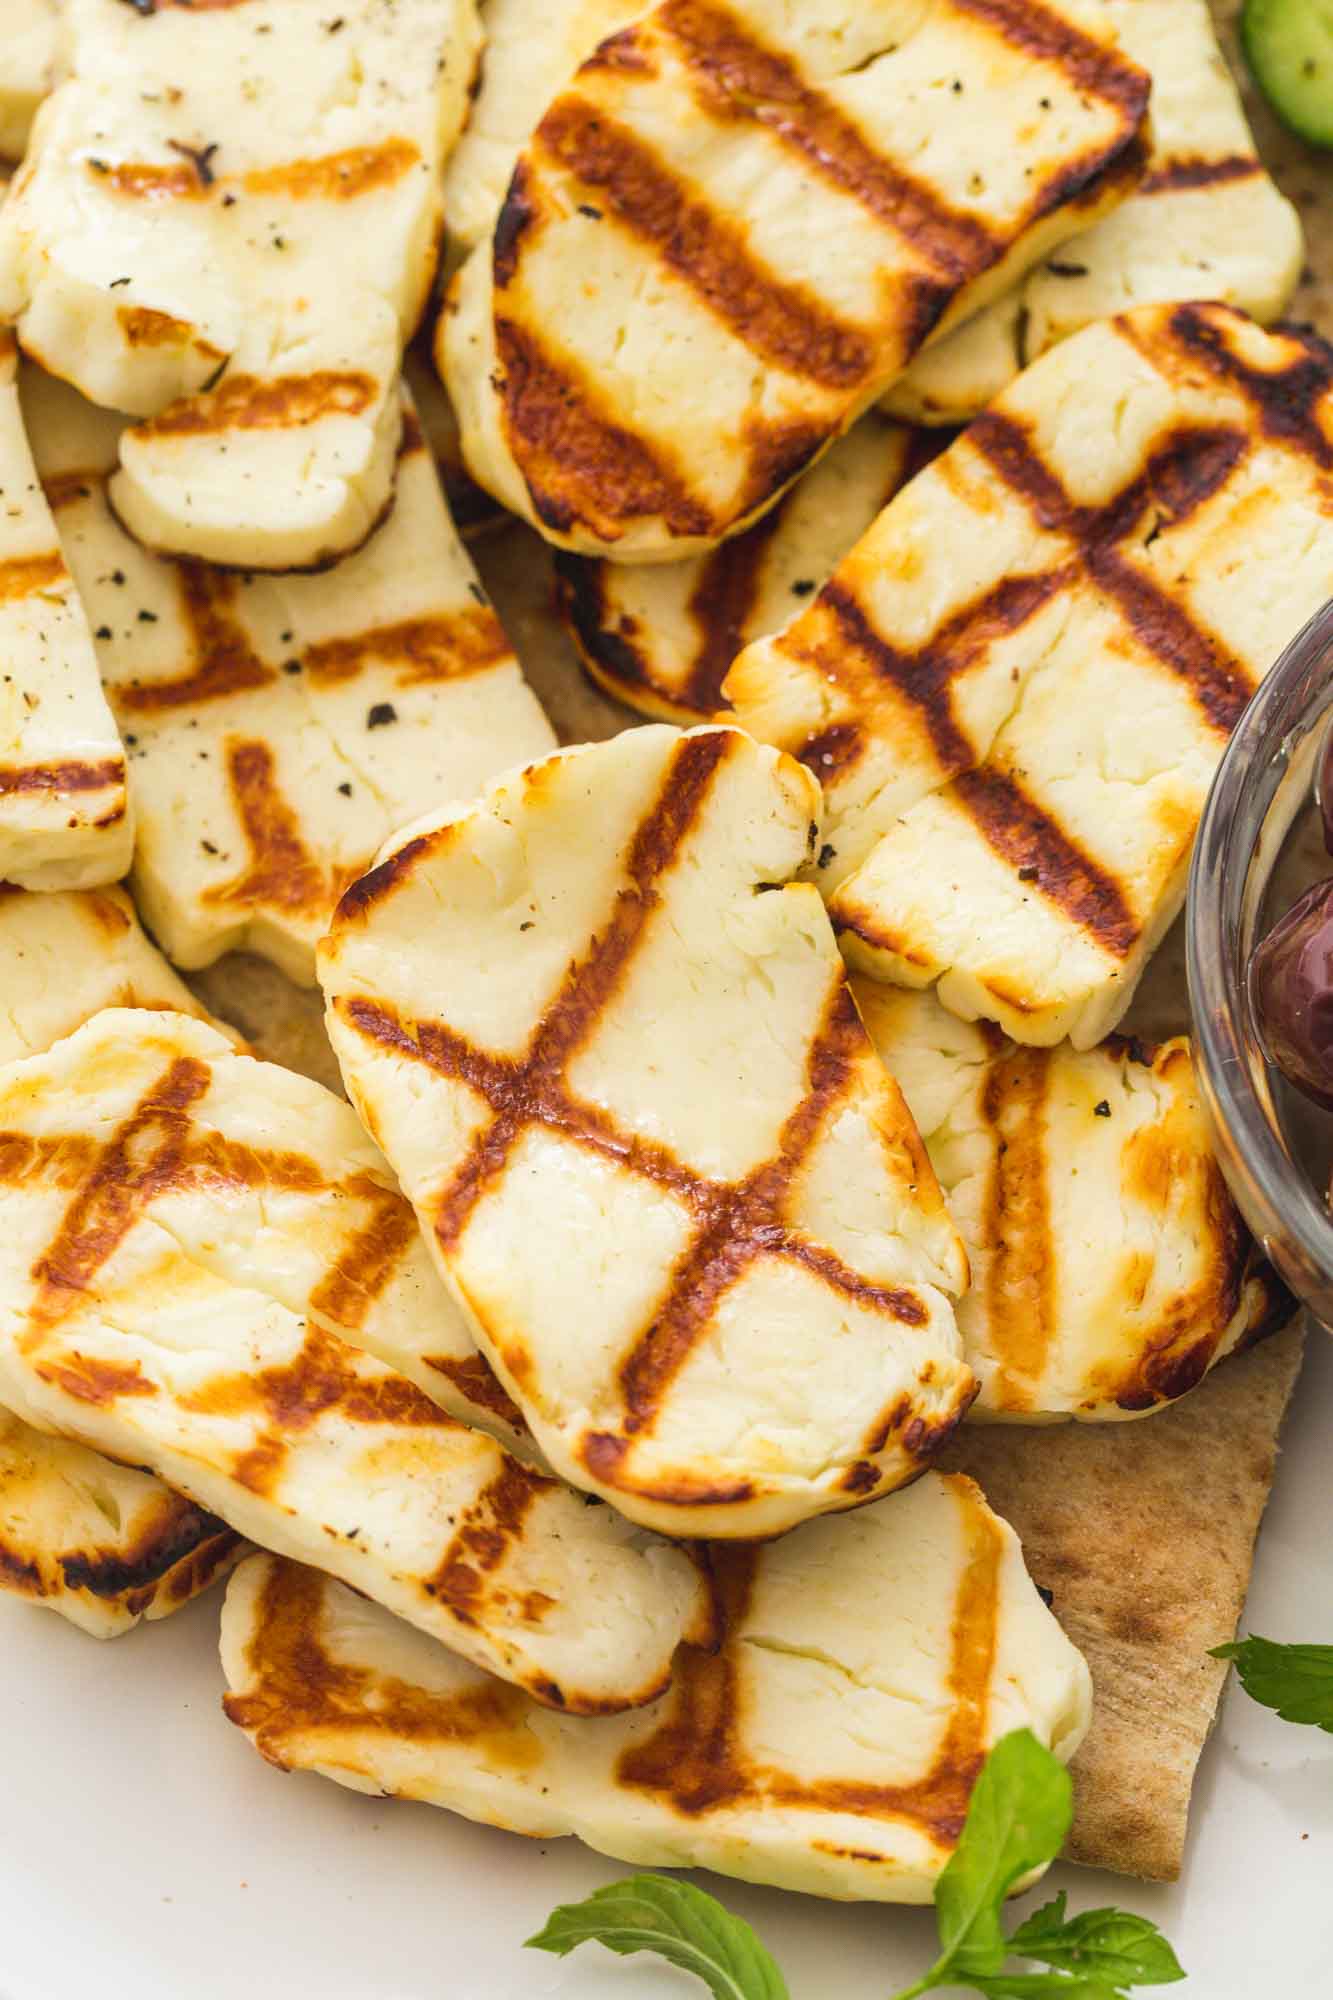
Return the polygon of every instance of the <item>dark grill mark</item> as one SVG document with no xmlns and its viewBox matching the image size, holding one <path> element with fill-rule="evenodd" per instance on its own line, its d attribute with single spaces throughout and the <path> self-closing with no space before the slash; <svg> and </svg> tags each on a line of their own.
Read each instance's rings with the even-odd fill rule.
<svg viewBox="0 0 1333 2000">
<path fill-rule="evenodd" d="M 654 248 L 661 259 L 752 352 L 778 368 L 842 394 L 854 393 L 871 373 L 875 360 L 873 345 L 862 330 L 835 317 L 808 287 L 781 279 L 753 255 L 746 230 L 690 190 L 669 165 L 628 129 L 571 94 L 557 99 L 538 128 L 537 140 L 547 155 L 592 189 L 625 227 Z"/>
<path fill-rule="evenodd" d="M 1056 821 L 1027 795 L 1013 777 L 990 768 L 962 773 L 954 779 L 954 794 L 990 845 L 1015 871 L 1025 867 L 1037 869 L 1034 886 L 1072 920 L 1088 931 L 1109 954 L 1126 958 L 1139 937 L 1139 925 L 1117 880 L 1081 849 Z"/>
<path fill-rule="evenodd" d="M 1026 502 L 1039 526 L 1072 542 L 1074 557 L 1091 580 L 1114 603 L 1144 649 L 1184 683 L 1206 720 L 1221 734 L 1230 733 L 1253 692 L 1246 668 L 1172 596 L 1124 553 L 1123 546 L 1153 511 L 1169 525 L 1180 525 L 1223 488 L 1249 447 L 1245 434 L 1223 426 L 1178 427 L 1163 439 L 1140 476 L 1102 507 L 1082 507 L 1073 502 L 1018 421 L 993 408 L 974 421 L 967 436 L 1008 487 Z"/>
<path fill-rule="evenodd" d="M 1265 435 L 1294 449 L 1324 472 L 1333 470 L 1333 444 L 1322 421 L 1333 386 L 1333 347 L 1314 334 L 1287 330 L 1286 337 L 1298 351 L 1286 367 L 1271 372 L 1249 364 L 1231 348 L 1215 308 L 1211 313 L 1183 305 L 1171 315 L 1171 333 L 1184 351 L 1244 394 Z"/>
<path fill-rule="evenodd" d="M 900 235 L 938 273 L 956 287 L 990 266 L 1003 253 L 999 240 L 981 219 L 952 207 L 935 190 L 877 151 L 850 117 L 805 81 L 792 61 L 752 38 L 736 15 L 708 0 L 670 0 L 657 17 L 693 72 L 703 101 L 714 115 L 762 125 L 817 173 Z"/>
<path fill-rule="evenodd" d="M 95 763 L 68 761 L 17 767 L 0 765 L 0 797 L 49 791 L 57 795 L 96 792 L 107 788 L 123 786 L 125 774 L 121 758 L 109 758 Z"/>
<path fill-rule="evenodd" d="M 109 685 L 108 693 L 118 711 L 133 715 L 144 715 L 198 704 L 269 685 L 277 676 L 257 655 L 236 612 L 238 589 L 234 578 L 206 564 L 180 560 L 173 565 L 182 617 L 191 635 L 193 660 L 188 671 L 176 679 Z"/>
<path fill-rule="evenodd" d="M 1253 155 L 1244 154 L 1209 157 L 1181 154 L 1160 161 L 1148 171 L 1139 190 L 1144 194 L 1197 189 L 1261 177 L 1264 171 L 1261 162 Z"/>
<path fill-rule="evenodd" d="M 327 370 L 304 376 L 295 375 L 264 379 L 249 375 L 228 376 L 216 389 L 177 400 L 158 415 L 137 423 L 132 434 L 139 439 L 163 436 L 214 435 L 224 432 L 303 427 L 335 414 L 359 416 L 378 398 L 378 386 L 365 373 Z"/>
<path fill-rule="evenodd" d="M 730 707 L 723 693 L 723 681 L 748 637 L 762 578 L 764 560 L 782 523 L 783 506 L 779 504 L 742 534 L 727 541 L 704 560 L 687 608 L 700 638 L 688 675 L 675 698 L 700 715 L 712 716 Z"/>
<path fill-rule="evenodd" d="M 1116 107 L 1127 123 L 1137 128 L 1148 109 L 1151 80 L 1147 73 L 1122 54 L 1116 45 L 1097 41 L 1036 0 L 950 0 L 956 10 L 977 19 L 1012 46 L 1057 67 L 1072 87 Z"/>
<path fill-rule="evenodd" d="M 497 313 L 495 323 L 506 428 L 521 448 L 518 455 L 536 514 L 550 527 L 565 533 L 578 521 L 611 541 L 620 538 L 628 521 L 660 515 L 673 535 L 704 536 L 716 527 L 709 509 L 692 496 L 685 474 L 656 449 L 605 413 L 596 387 L 568 363 L 560 361 L 523 327 Z"/>
</svg>

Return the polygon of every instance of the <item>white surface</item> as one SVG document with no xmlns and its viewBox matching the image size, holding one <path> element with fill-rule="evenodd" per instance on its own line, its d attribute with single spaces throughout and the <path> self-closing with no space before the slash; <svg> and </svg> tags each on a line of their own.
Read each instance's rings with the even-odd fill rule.
<svg viewBox="0 0 1333 2000">
<path fill-rule="evenodd" d="M 172 1622 L 104 1646 L 10 1599 L 0 1603 L 0 1716 L 4 1717 L 0 1837 L 0 2000 L 339 2000 L 685 2000 L 704 1989 L 651 1960 L 619 1962 L 591 1946 L 564 1963 L 520 1949 L 550 1908 L 626 1871 L 566 1843 L 532 1844 L 424 1808 L 356 1798 L 314 1777 L 286 1777 L 266 1767 L 217 1711 L 222 1682 L 215 1651 L 216 1600 L 206 1599 Z M 1333 1946 L 1333 1738 L 1278 1722 L 1232 1688 L 1200 1776 L 1186 1880 L 1169 1891 L 1071 1869 L 1048 1877 L 1081 1907 L 1112 1900 L 1154 1916 L 1173 1938 L 1199 2000 L 1310 1999 L 1329 1991 Z M 1333 1556 L 1329 1551 L 1326 1425 L 1333 1414 L 1333 1346 L 1315 1333 L 1260 1551 L 1247 1625 L 1272 1637 L 1333 1640 Z M 794 2000 L 881 2000 L 927 1964 L 934 1930 L 929 1913 L 833 1906 L 703 1879 L 758 1925 L 785 1968 Z"/>
</svg>

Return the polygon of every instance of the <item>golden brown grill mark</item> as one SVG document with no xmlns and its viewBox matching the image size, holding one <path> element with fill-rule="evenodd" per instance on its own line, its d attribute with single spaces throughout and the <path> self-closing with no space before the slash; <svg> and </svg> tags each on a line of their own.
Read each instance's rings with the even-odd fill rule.
<svg viewBox="0 0 1333 2000">
<path fill-rule="evenodd" d="M 96 1357 L 86 1357 L 75 1353 L 66 1362 L 37 1361 L 36 1371 L 40 1379 L 57 1387 L 73 1399 L 100 1407 L 110 1407 L 123 1398 L 151 1397 L 157 1393 L 156 1386 L 143 1376 L 139 1363 L 115 1364 Z"/>
<path fill-rule="evenodd" d="M 117 308 L 117 320 L 127 345 L 133 348 L 181 347 L 193 344 L 201 356 L 222 361 L 224 352 L 200 338 L 196 328 L 190 323 L 153 309 L 136 306 Z"/>
<path fill-rule="evenodd" d="M 256 1611 L 255 1630 L 246 1655 L 253 1690 L 223 1697 L 228 1719 L 251 1734 L 261 1754 L 271 1763 L 286 1769 L 293 1747 L 307 1734 L 364 1736 L 368 1733 L 423 1744 L 483 1744 L 487 1758 L 519 1770 L 531 1767 L 540 1758 L 539 1746 L 528 1729 L 529 1698 L 517 1688 L 493 1678 L 453 1694 L 434 1694 L 396 1679 L 335 1662 L 320 1638 L 320 1612 L 329 1583 L 318 1571 L 278 1559 L 271 1564 Z"/>
<path fill-rule="evenodd" d="M 616 1484 L 632 1436 L 649 1431 L 664 1394 L 706 1329 L 719 1299 L 762 1257 L 799 1264 L 841 1296 L 913 1327 L 926 1324 L 927 1312 L 912 1288 L 874 1285 L 790 1224 L 784 1212 L 790 1191 L 832 1113 L 856 1086 L 857 1063 L 866 1046 L 864 1029 L 846 984 L 837 979 L 809 1055 L 805 1094 L 784 1125 L 775 1156 L 736 1184 L 714 1180 L 685 1165 L 669 1146 L 621 1130 L 605 1112 L 570 1095 L 565 1072 L 617 990 L 661 900 L 659 886 L 697 819 L 731 739 L 720 733 L 683 738 L 654 807 L 638 827 L 627 865 L 628 881 L 584 958 L 575 962 L 519 1058 L 494 1056 L 437 1020 L 407 1023 L 382 1003 L 342 995 L 334 1003 L 340 1016 L 362 1036 L 467 1087 L 488 1103 L 491 1114 L 435 1204 L 434 1234 L 446 1255 L 458 1245 L 477 1207 L 502 1178 L 521 1135 L 532 1127 L 544 1127 L 666 1190 L 691 1211 L 695 1228 L 653 1313 L 652 1325 L 622 1361 L 620 1379 L 626 1414 L 622 1433 L 592 1432 L 584 1442 L 585 1464 L 605 1483 Z M 423 838 L 408 856 L 390 857 L 388 880 L 372 881 L 345 913 L 355 916 L 405 874 L 427 845 Z M 745 1483 L 722 1493 L 675 1485 L 654 1492 L 667 1504 L 734 1501 L 752 1490 Z"/>
<path fill-rule="evenodd" d="M 498 619 L 491 610 L 480 606 L 463 609 L 447 617 L 425 616 L 376 627 L 356 635 L 319 642 L 308 647 L 303 656 L 304 667 L 314 681 L 332 685 L 357 677 L 372 660 L 400 667 L 396 684 L 402 688 L 457 679 L 488 671 L 510 657 L 510 648 Z"/>
<path fill-rule="evenodd" d="M 175 1059 L 107 1143 L 65 1212 L 55 1238 L 35 1263 L 31 1274 L 36 1288 L 28 1317 L 39 1336 L 55 1327 L 83 1302 L 96 1274 L 114 1254 L 148 1205 L 178 1180 L 183 1166 L 189 1131 L 188 1113 L 207 1091 L 212 1073 L 195 1057 Z"/>
<path fill-rule="evenodd" d="M 532 1506 L 542 1492 L 551 1490 L 553 1482 L 506 1455 L 497 1474 L 473 1502 L 445 1552 L 438 1569 L 425 1588 L 447 1606 L 463 1624 L 475 1624 L 479 1609 L 491 1590 L 487 1580 L 502 1563 L 511 1546 L 518 1541 Z"/>
<path fill-rule="evenodd" d="M 290 1362 L 213 1378 L 195 1392 L 178 1398 L 183 1409 L 210 1417 L 262 1417 L 264 1428 L 257 1443 L 234 1462 L 233 1478 L 260 1495 L 273 1495 L 293 1439 L 334 1410 L 354 1424 L 455 1428 L 441 1410 L 409 1380 L 390 1374 L 364 1379 L 358 1374 L 351 1349 L 321 1329 L 310 1326 L 300 1350 Z"/>
<path fill-rule="evenodd" d="M 455 1357 L 440 1356 L 424 1358 L 424 1364 L 447 1380 L 469 1400 L 518 1431 L 526 1431 L 527 1426 L 520 1410 L 504 1390 L 484 1356 L 478 1353 L 461 1360 Z"/>
<path fill-rule="evenodd" d="M 249 856 L 248 865 L 229 882 L 207 888 L 202 894 L 206 903 L 273 908 L 300 918 L 333 910 L 341 891 L 356 873 L 354 867 L 328 873 L 306 846 L 299 819 L 280 788 L 274 754 L 266 741 L 233 738 L 226 747 L 228 778 Z"/>
<path fill-rule="evenodd" d="M 322 157 L 300 160 L 245 174 L 244 183 L 247 193 L 284 195 L 295 200 L 316 198 L 346 200 L 393 185 L 422 161 L 418 147 L 402 138 L 394 138 L 375 146 L 355 147 Z"/>
<path fill-rule="evenodd" d="M 310 1296 L 310 1313 L 325 1315 L 341 1328 L 352 1332 L 363 1327 L 376 1302 L 414 1242 L 418 1233 L 414 1211 L 398 1190 L 382 1188 L 362 1175 L 347 1183 L 346 1191 L 366 1201 L 370 1213 L 363 1228 L 341 1248 L 336 1261 Z"/>
<path fill-rule="evenodd" d="M 245 374 L 229 376 L 216 389 L 175 401 L 162 412 L 135 425 L 136 437 L 201 436 L 224 432 L 302 427 L 336 415 L 359 416 L 378 398 L 378 384 L 364 372 L 323 370 L 303 376 L 294 375 L 265 379 Z"/>
<path fill-rule="evenodd" d="M 88 159 L 85 163 L 89 176 L 99 185 L 129 199 L 153 201 L 203 198 L 208 189 L 194 168 L 189 162 L 163 163 L 127 161 L 110 163 Z"/>
<path fill-rule="evenodd" d="M 985 1283 L 986 1316 L 998 1367 L 995 1391 L 1001 1409 L 1021 1412 L 1035 1406 L 1029 1384 L 1041 1379 L 1056 1331 L 1055 1266 L 1047 1175 L 1047 1098 L 1051 1058 L 1048 1050 L 1014 1048 L 990 1067 L 981 1096 L 981 1114 L 994 1136 L 994 1153 L 985 1196 L 981 1242 L 991 1255 Z"/>
<path fill-rule="evenodd" d="M 524 478 L 540 520 L 562 533 L 580 521 L 611 539 L 618 539 L 630 519 L 660 516 L 677 536 L 707 535 L 715 526 L 711 513 L 691 492 L 683 470 L 665 454 L 613 419 L 594 383 L 569 362 L 558 358 L 517 322 L 497 312 L 495 326 L 506 428 L 520 444 Z"/>
<path fill-rule="evenodd" d="M 257 655 L 236 612 L 239 589 L 233 576 L 202 563 L 182 559 L 173 563 L 182 617 L 191 635 L 193 662 L 185 674 L 175 679 L 109 685 L 108 693 L 117 709 L 136 716 L 189 706 L 264 687 L 278 677 Z"/>
<path fill-rule="evenodd" d="M 876 150 L 852 119 L 804 79 L 794 62 L 755 39 L 732 12 L 707 0 L 670 0 L 657 17 L 691 70 L 701 100 L 715 116 L 759 124 L 821 177 L 898 233 L 953 289 L 989 267 L 1002 253 L 1002 244 L 982 219 L 953 207 L 926 184 Z"/>
<path fill-rule="evenodd" d="M 0 604 L 21 601 L 45 591 L 62 587 L 68 583 L 69 575 L 60 552 L 56 550 L 29 557 L 16 557 L 0 562 Z"/>
<path fill-rule="evenodd" d="M 856 391 L 875 364 L 874 348 L 863 330 L 835 316 L 809 287 L 781 279 L 753 253 L 747 230 L 714 208 L 626 126 L 570 94 L 556 100 L 538 128 L 536 139 L 546 154 L 598 194 L 599 200 L 621 224 L 644 242 L 749 349 L 777 368 L 843 394 Z"/>
<path fill-rule="evenodd" d="M 1191 154 L 1180 154 L 1160 161 L 1145 175 L 1138 192 L 1145 194 L 1198 189 L 1260 177 L 1264 171 L 1261 162 L 1252 154 L 1236 154 L 1209 157 Z"/>
<path fill-rule="evenodd" d="M 0 766 L 0 797 L 39 792 L 50 792 L 58 795 L 88 793 L 123 785 L 125 775 L 123 761 L 117 757 L 94 762 L 65 761 L 24 766 Z"/>
<path fill-rule="evenodd" d="M 949 1710 L 930 1768 L 914 1783 L 893 1787 L 856 1780 L 804 1780 L 745 1754 L 742 1659 L 745 1642 L 742 1629 L 752 1596 L 758 1556 L 752 1547 L 715 1544 L 712 1558 L 725 1632 L 721 1652 L 712 1655 L 687 1644 L 679 1652 L 668 1717 L 653 1736 L 621 1755 L 616 1774 L 619 1784 L 654 1795 L 682 1817 L 699 1818 L 719 1810 L 763 1805 L 854 1814 L 869 1820 L 908 1821 L 943 1849 L 952 1847 L 961 1831 L 972 1789 L 988 1748 L 990 1684 L 996 1655 L 1002 1546 L 999 1529 L 973 1490 L 966 1495 L 967 1561 L 956 1600 L 950 1641 Z"/>
</svg>

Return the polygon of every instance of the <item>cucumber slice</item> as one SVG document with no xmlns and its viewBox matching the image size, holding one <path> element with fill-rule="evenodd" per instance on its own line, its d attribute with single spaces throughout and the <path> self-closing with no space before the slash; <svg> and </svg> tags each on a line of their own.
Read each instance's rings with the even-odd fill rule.
<svg viewBox="0 0 1333 2000">
<path fill-rule="evenodd" d="M 1301 137 L 1320 147 L 1333 147 L 1333 0 L 1246 0 L 1241 21 L 1241 38 L 1246 60 L 1259 86 L 1280 119 Z"/>
</svg>

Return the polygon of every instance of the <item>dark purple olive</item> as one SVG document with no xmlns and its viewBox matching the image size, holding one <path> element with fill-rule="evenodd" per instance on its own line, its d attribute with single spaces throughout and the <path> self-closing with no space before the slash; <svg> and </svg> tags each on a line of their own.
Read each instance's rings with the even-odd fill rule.
<svg viewBox="0 0 1333 2000">
<path fill-rule="evenodd" d="M 1315 798 L 1321 814 L 1325 850 L 1333 856 L 1333 725 L 1326 734 L 1317 767 L 1315 783 Z"/>
<path fill-rule="evenodd" d="M 1315 1100 L 1333 1109 L 1333 882 L 1330 878 L 1311 887 L 1261 941 L 1252 956 L 1249 973 L 1252 1002 L 1267 1054 L 1290 1082 Z"/>
</svg>

